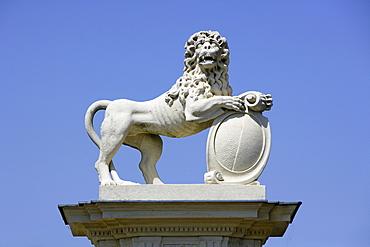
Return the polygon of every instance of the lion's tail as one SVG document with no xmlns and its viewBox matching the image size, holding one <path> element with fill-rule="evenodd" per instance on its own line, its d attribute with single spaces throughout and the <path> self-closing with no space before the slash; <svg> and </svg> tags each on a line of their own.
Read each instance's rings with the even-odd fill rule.
<svg viewBox="0 0 370 247">
<path fill-rule="evenodd" d="M 88 109 L 85 116 L 85 126 L 87 133 L 93 142 L 100 148 L 101 140 L 97 133 L 95 132 L 93 124 L 93 118 L 97 111 L 101 110 L 105 110 L 107 107 L 111 102 L 110 100 L 101 100 L 93 103 Z"/>
</svg>

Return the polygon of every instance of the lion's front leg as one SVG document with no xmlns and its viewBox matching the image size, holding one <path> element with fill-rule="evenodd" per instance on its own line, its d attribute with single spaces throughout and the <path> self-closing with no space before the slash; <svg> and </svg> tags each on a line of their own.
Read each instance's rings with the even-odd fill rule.
<svg viewBox="0 0 370 247">
<path fill-rule="evenodd" d="M 237 96 L 215 96 L 213 97 L 194 101 L 194 100 L 190 99 L 186 102 L 185 111 L 185 116 L 187 121 L 192 121 L 203 122 L 214 119 L 223 114 L 227 110 L 232 110 L 240 112 L 244 112 L 245 110 L 244 100 Z"/>
</svg>

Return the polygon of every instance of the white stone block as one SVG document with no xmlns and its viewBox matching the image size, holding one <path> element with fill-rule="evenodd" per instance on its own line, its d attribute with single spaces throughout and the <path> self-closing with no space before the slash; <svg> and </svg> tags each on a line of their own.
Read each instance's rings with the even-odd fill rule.
<svg viewBox="0 0 370 247">
<path fill-rule="evenodd" d="M 128 185 L 106 186 L 100 186 L 99 191 L 99 200 L 106 201 L 114 200 L 115 201 L 190 201 L 219 201 L 217 200 L 227 201 L 266 200 L 266 187 L 263 185 L 229 185 L 207 184 L 168 184 L 164 185 Z"/>
</svg>

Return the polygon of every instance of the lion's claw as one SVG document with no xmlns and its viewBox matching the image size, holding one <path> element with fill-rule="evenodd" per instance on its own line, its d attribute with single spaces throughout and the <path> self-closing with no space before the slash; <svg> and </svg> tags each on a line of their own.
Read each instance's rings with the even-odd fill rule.
<svg viewBox="0 0 370 247">
<path fill-rule="evenodd" d="M 245 107 L 244 102 L 240 97 L 236 96 L 232 96 L 224 102 L 225 108 L 236 111 L 240 112 L 244 112 L 245 111 Z"/>
</svg>

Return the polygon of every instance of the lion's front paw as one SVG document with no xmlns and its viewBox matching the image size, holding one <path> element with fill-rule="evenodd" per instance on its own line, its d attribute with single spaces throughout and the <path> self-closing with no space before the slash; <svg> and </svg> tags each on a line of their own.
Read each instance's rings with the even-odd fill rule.
<svg viewBox="0 0 370 247">
<path fill-rule="evenodd" d="M 245 110 L 244 100 L 238 96 L 230 96 L 232 97 L 228 97 L 224 102 L 224 107 L 230 110 L 232 110 L 240 112 L 244 112 Z"/>
<path fill-rule="evenodd" d="M 245 105 L 250 109 L 254 111 L 261 112 L 270 110 L 273 104 L 273 102 L 272 98 L 270 94 L 265 94 L 258 92 L 254 91 L 250 91 L 243 94 L 238 97 L 243 97 L 245 101 Z"/>
<path fill-rule="evenodd" d="M 273 105 L 273 100 L 271 95 L 270 94 L 266 94 L 266 96 L 265 94 L 263 98 L 262 96 L 262 99 L 266 107 L 265 111 L 266 109 L 267 111 L 270 110 Z"/>
</svg>

